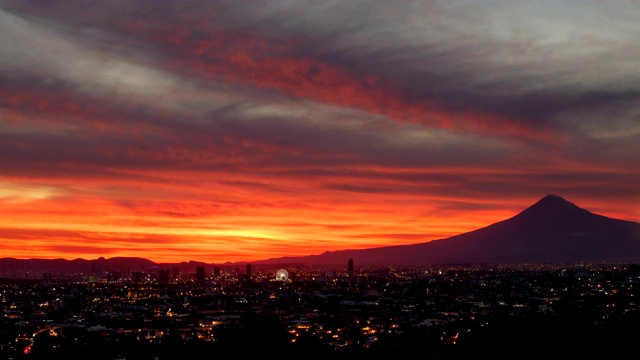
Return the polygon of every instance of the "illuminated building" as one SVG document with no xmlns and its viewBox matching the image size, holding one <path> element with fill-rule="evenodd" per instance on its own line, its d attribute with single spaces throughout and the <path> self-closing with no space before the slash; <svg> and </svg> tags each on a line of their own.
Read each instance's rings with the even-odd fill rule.
<svg viewBox="0 0 640 360">
<path fill-rule="evenodd" d="M 349 279 L 353 279 L 354 274 L 353 259 L 349 259 L 348 262 L 348 275 Z"/>
</svg>

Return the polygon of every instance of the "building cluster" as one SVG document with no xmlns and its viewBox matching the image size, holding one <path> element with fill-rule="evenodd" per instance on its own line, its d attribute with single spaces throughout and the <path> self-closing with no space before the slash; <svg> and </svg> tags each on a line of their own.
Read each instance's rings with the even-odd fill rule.
<svg viewBox="0 0 640 360">
<path fill-rule="evenodd" d="M 329 354 L 394 354 L 420 352 L 427 358 L 458 358 L 466 353 L 494 355 L 501 349 L 532 347 L 530 351 L 558 351 L 611 354 L 633 344 L 640 330 L 628 328 L 640 320 L 640 272 L 635 264 L 538 264 L 355 268 L 352 259 L 342 268 L 302 266 L 276 267 L 246 265 L 244 271 L 215 268 L 211 271 L 200 265 L 187 274 L 163 268 L 132 272 L 127 278 L 89 277 L 82 281 L 62 279 L 45 272 L 42 279 L 2 279 L 0 286 L 0 354 L 2 358 L 25 359 L 56 356 L 74 356 L 98 359 L 171 359 L 218 351 L 241 352 L 247 349 L 269 349 L 284 354 L 324 353 Z"/>
</svg>

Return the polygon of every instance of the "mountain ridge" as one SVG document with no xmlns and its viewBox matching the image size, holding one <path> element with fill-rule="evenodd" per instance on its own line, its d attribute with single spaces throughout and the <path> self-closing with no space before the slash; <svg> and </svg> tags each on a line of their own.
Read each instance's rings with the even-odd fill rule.
<svg viewBox="0 0 640 360">
<path fill-rule="evenodd" d="M 612 218 L 593 213 L 574 204 L 555 194 L 549 194 L 514 216 L 469 232 L 423 243 L 389 246 L 367 249 L 333 251 L 311 256 L 276 258 L 254 263 L 260 264 L 296 262 L 316 264 L 346 264 L 349 258 L 363 265 L 424 265 L 450 263 L 500 263 L 545 262 L 612 261 L 636 261 L 640 259 L 640 223 Z"/>
</svg>

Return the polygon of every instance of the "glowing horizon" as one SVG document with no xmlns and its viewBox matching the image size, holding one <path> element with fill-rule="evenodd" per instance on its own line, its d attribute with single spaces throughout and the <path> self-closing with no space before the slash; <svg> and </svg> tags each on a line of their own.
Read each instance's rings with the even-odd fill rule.
<svg viewBox="0 0 640 360">
<path fill-rule="evenodd" d="M 556 194 L 596 214 L 639 222 L 640 86 L 640 44 L 636 41 L 638 7 L 622 1 L 615 7 L 593 0 L 571 8 L 558 3 L 441 1 L 406 2 L 401 5 L 384 2 L 285 2 L 214 3 L 198 0 L 183 3 L 95 2 L 78 8 L 71 0 L 45 2 L 0 0 L 0 248 L 4 257 L 65 259 L 134 256 L 161 262 L 201 261 L 211 263 L 254 261 L 280 257 L 313 255 L 328 251 L 420 243 L 464 233 L 509 218 L 548 194 Z"/>
</svg>

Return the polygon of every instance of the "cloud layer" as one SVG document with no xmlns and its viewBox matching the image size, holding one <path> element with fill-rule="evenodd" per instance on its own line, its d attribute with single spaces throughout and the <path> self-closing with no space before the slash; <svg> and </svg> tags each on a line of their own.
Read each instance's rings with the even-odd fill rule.
<svg viewBox="0 0 640 360">
<path fill-rule="evenodd" d="M 639 6 L 632 2 L 569 1 L 539 2 L 503 1 L 269 1 L 70 1 L 0 1 L 0 247 L 8 257 L 53 257 L 144 256 L 156 260 L 246 261 L 335 250 L 424 242 L 472 230 L 509 217 L 548 193 L 556 193 L 594 212 L 639 222 L 640 82 Z"/>
</svg>

